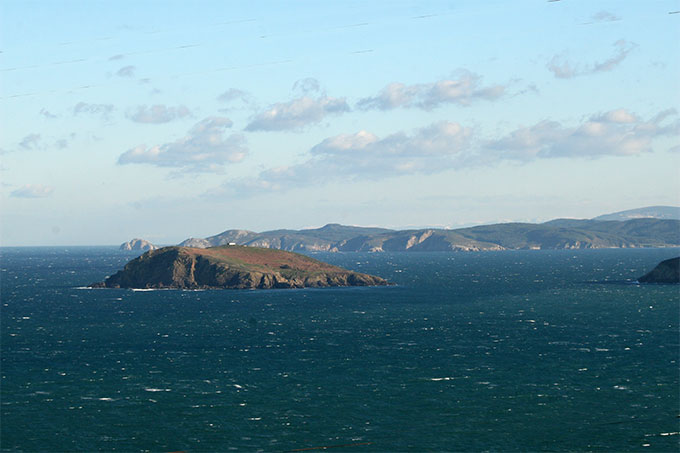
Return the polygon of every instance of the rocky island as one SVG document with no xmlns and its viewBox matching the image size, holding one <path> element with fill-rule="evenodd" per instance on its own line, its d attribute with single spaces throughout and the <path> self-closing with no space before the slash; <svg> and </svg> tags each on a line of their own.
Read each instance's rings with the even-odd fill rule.
<svg viewBox="0 0 680 453">
<path fill-rule="evenodd" d="M 639 278 L 637 282 L 644 283 L 680 283 L 680 257 L 677 257 L 662 261 L 650 272 Z"/>
<path fill-rule="evenodd" d="M 351 271 L 319 261 L 303 255 L 276 249 L 271 249 L 229 245 L 202 249 L 198 248 L 174 246 L 149 251 L 127 263 L 124 269 L 109 277 L 105 281 L 89 285 L 94 288 L 181 289 L 254 289 L 353 286 L 379 286 L 388 285 L 387 281 L 379 277 Z"/>
<path fill-rule="evenodd" d="M 128 251 L 139 251 L 154 250 L 159 248 L 148 241 L 143 239 L 136 238 L 131 240 L 120 245 L 119 250 Z"/>
</svg>

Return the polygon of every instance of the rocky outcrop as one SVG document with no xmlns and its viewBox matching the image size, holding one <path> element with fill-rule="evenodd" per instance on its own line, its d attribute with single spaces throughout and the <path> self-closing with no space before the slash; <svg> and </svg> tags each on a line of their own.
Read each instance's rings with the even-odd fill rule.
<svg viewBox="0 0 680 453">
<path fill-rule="evenodd" d="M 637 282 L 644 283 L 673 283 L 677 284 L 680 283 L 680 257 L 672 258 L 661 262 L 650 272 L 639 278 Z"/>
<path fill-rule="evenodd" d="M 204 249 L 184 247 L 169 247 L 147 252 L 126 264 L 124 269 L 109 277 L 105 281 L 89 285 L 95 288 L 134 288 L 147 289 L 151 288 L 202 289 L 254 289 L 353 286 L 377 286 L 388 285 L 387 281 L 379 277 L 351 271 L 335 266 L 295 253 L 280 250 L 235 246 L 222 246 Z"/>
<path fill-rule="evenodd" d="M 214 246 L 207 239 L 201 238 L 189 238 L 180 243 L 179 246 L 185 247 L 200 248 L 208 248 Z"/>
<path fill-rule="evenodd" d="M 120 245 L 119 249 L 126 251 L 140 251 L 155 250 L 159 248 L 148 241 L 142 239 L 136 238 L 131 240 Z"/>
</svg>

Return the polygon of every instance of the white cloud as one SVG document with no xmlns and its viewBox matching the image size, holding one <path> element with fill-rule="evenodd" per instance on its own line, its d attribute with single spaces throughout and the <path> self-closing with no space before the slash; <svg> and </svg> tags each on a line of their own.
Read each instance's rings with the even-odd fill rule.
<svg viewBox="0 0 680 453">
<path fill-rule="evenodd" d="M 638 45 L 622 40 L 618 40 L 613 44 L 615 51 L 612 56 L 602 61 L 584 65 L 577 64 L 566 60 L 564 55 L 556 55 L 548 62 L 547 67 L 557 78 L 570 78 L 602 72 L 610 71 L 620 64 L 630 53 Z"/>
<path fill-rule="evenodd" d="M 187 107 L 182 105 L 175 107 L 171 107 L 163 105 L 155 105 L 151 106 L 141 105 L 136 108 L 136 110 L 130 111 L 126 114 L 127 118 L 135 122 L 156 124 L 169 122 L 176 119 L 180 119 L 189 116 L 190 112 Z"/>
<path fill-rule="evenodd" d="M 505 92 L 506 87 L 502 85 L 497 85 L 481 87 L 481 76 L 466 70 L 460 70 L 452 79 L 443 79 L 432 83 L 408 85 L 401 83 L 390 83 L 377 96 L 364 98 L 357 103 L 357 107 L 363 110 L 377 109 L 382 110 L 390 110 L 398 107 L 432 109 L 442 104 L 452 103 L 460 105 L 468 105 L 477 100 L 494 100 L 500 98 Z"/>
<path fill-rule="evenodd" d="M 219 117 L 209 117 L 194 125 L 186 136 L 173 142 L 149 147 L 143 144 L 133 148 L 120 155 L 118 164 L 148 164 L 163 167 L 171 167 L 193 172 L 220 172 L 225 164 L 240 162 L 248 153 L 244 137 L 240 134 L 233 134 L 225 138 L 224 135 L 227 129 L 232 126 L 232 121 L 227 118 Z"/>
<path fill-rule="evenodd" d="M 49 186 L 41 185 L 27 184 L 11 192 L 11 197 L 22 198 L 44 198 L 50 196 L 53 192 L 53 188 Z"/>
<path fill-rule="evenodd" d="M 85 114 L 98 115 L 105 119 L 109 119 L 110 115 L 115 109 L 112 104 L 89 104 L 84 102 L 80 102 L 74 106 L 73 111 L 73 115 Z"/>
<path fill-rule="evenodd" d="M 558 122 L 545 120 L 529 127 L 520 128 L 497 140 L 487 141 L 484 145 L 486 158 L 528 161 L 539 158 L 570 157 L 596 158 L 605 155 L 630 156 L 652 151 L 652 140 L 658 137 L 678 135 L 680 131 L 680 120 L 665 121 L 677 113 L 673 110 L 662 111 L 649 121 L 644 121 L 632 113 L 624 109 L 619 109 L 592 116 L 578 126 L 567 127 Z"/>
<path fill-rule="evenodd" d="M 330 114 L 338 114 L 346 112 L 350 110 L 345 98 L 336 98 L 325 96 L 314 98 L 306 96 L 284 103 L 279 103 L 275 104 L 265 111 L 257 115 L 247 126 L 245 130 L 250 131 L 300 130 L 305 126 L 319 122 L 326 116 Z"/>
<path fill-rule="evenodd" d="M 471 130 L 453 122 L 440 122 L 418 130 L 411 134 L 401 132 L 390 135 L 382 139 L 367 131 L 361 131 L 354 134 L 343 134 L 325 139 L 310 150 L 308 160 L 300 164 L 269 169 L 262 172 L 255 178 L 231 181 L 223 188 L 227 191 L 237 192 L 246 196 L 261 192 L 284 190 L 290 188 L 320 184 L 331 180 L 378 179 L 413 173 L 429 174 L 439 172 L 454 166 L 458 157 L 468 147 L 472 134 Z"/>
<path fill-rule="evenodd" d="M 398 132 L 382 138 L 366 130 L 351 134 L 342 134 L 327 138 L 311 148 L 303 163 L 266 169 L 254 177 L 228 181 L 222 188 L 214 190 L 211 195 L 234 193 L 245 196 L 323 184 L 332 181 L 374 180 L 412 174 L 433 174 L 449 170 L 483 166 L 493 166 L 502 161 L 530 162 L 537 159 L 556 158 L 590 159 L 605 156 L 633 156 L 652 151 L 653 140 L 660 137 L 680 135 L 680 122 L 674 109 L 663 110 L 647 121 L 624 108 L 592 115 L 577 125 L 565 125 L 557 121 L 544 120 L 528 127 L 521 127 L 496 140 L 475 138 L 471 129 L 454 122 L 439 122 L 410 133 Z"/>
</svg>

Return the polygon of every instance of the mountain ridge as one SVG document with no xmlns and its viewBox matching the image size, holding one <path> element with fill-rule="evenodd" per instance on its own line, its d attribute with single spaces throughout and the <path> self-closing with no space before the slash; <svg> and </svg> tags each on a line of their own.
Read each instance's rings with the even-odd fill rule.
<svg viewBox="0 0 680 453">
<path fill-rule="evenodd" d="M 246 230 L 230 230 L 202 239 L 190 238 L 182 242 L 179 246 L 210 247 L 231 244 L 295 251 L 355 252 L 360 251 L 374 252 L 389 251 L 473 251 L 496 250 L 608 248 L 663 247 L 680 246 L 680 221 L 671 219 L 636 218 L 625 221 L 601 221 L 590 219 L 558 219 L 541 224 L 525 223 L 506 223 L 454 229 L 437 229 L 433 228 L 406 230 L 393 230 L 381 228 L 355 227 L 331 224 L 316 229 L 300 230 L 281 229 L 257 233 Z"/>
</svg>

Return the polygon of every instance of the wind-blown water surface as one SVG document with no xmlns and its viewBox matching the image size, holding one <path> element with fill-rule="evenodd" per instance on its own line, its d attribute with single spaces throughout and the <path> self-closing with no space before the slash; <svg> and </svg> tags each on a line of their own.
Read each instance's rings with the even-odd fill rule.
<svg viewBox="0 0 680 453">
<path fill-rule="evenodd" d="M 680 296 L 677 286 L 630 284 L 660 261 L 679 254 L 673 249 L 493 252 L 479 253 L 315 254 L 317 258 L 355 270 L 380 275 L 399 285 L 392 287 L 249 291 L 147 291 L 79 289 L 114 272 L 132 257 L 111 248 L 2 248 L 2 349 L 1 448 L 6 451 L 110 451 L 280 451 L 342 445 L 342 451 L 644 451 L 678 451 L 678 327 Z"/>
</svg>

